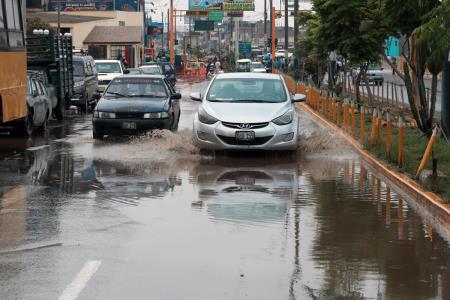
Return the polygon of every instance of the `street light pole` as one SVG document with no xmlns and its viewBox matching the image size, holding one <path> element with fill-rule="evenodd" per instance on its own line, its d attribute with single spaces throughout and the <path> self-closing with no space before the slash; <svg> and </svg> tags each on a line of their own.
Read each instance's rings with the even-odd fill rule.
<svg viewBox="0 0 450 300">
<path fill-rule="evenodd" d="M 60 19 L 61 15 L 61 1 L 63 0 L 58 0 L 58 4 L 57 21 L 57 36 L 60 36 L 61 30 L 61 23 Z"/>
<path fill-rule="evenodd" d="M 169 25 L 170 37 L 169 41 L 170 61 L 173 66 L 175 62 L 175 53 L 174 48 L 175 44 L 174 33 L 174 15 L 173 4 L 173 0 L 170 0 L 170 21 Z"/>
<path fill-rule="evenodd" d="M 288 68 L 288 59 L 289 37 L 289 24 L 288 19 L 289 15 L 288 8 L 288 0 L 284 0 L 285 10 L 285 57 L 284 61 L 286 72 Z"/>
</svg>

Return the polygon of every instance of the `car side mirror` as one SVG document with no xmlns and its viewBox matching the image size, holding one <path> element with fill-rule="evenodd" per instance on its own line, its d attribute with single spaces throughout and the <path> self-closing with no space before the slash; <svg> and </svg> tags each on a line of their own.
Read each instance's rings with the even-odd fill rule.
<svg viewBox="0 0 450 300">
<path fill-rule="evenodd" d="M 130 74 L 130 70 L 126 69 L 122 72 L 125 74 Z"/>
<path fill-rule="evenodd" d="M 306 95 L 302 94 L 295 94 L 293 97 L 292 102 L 304 102 L 306 99 Z"/>
<path fill-rule="evenodd" d="M 101 97 L 102 95 L 100 93 L 97 93 L 93 94 L 93 99 L 97 100 L 98 101 Z"/>
<path fill-rule="evenodd" d="M 201 93 L 197 92 L 192 93 L 190 94 L 190 98 L 195 101 L 200 101 L 202 100 Z"/>
<path fill-rule="evenodd" d="M 176 100 L 178 100 L 182 98 L 182 95 L 179 93 L 175 93 L 171 95 L 171 99 Z"/>
</svg>

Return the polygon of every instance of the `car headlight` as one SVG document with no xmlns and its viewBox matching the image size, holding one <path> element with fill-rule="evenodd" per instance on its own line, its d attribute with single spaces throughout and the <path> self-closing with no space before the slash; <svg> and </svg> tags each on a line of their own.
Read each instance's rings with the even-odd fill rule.
<svg viewBox="0 0 450 300">
<path fill-rule="evenodd" d="M 114 119 L 116 118 L 116 114 L 114 113 L 106 112 L 102 112 L 94 111 L 94 118 L 109 119 Z"/>
<path fill-rule="evenodd" d="M 200 108 L 198 112 L 198 117 L 200 122 L 206 124 L 210 125 L 214 124 L 218 122 L 218 120 L 210 115 L 202 108 Z"/>
<path fill-rule="evenodd" d="M 294 111 L 292 110 L 290 110 L 281 116 L 275 119 L 271 121 L 277 125 L 286 125 L 292 123 L 294 116 Z"/>
<path fill-rule="evenodd" d="M 74 88 L 82 87 L 84 83 L 83 81 L 77 81 L 79 82 L 74 82 Z"/>
<path fill-rule="evenodd" d="M 168 118 L 168 112 L 159 112 L 155 113 L 145 113 L 143 117 L 145 118 L 143 119 L 161 119 Z"/>
</svg>

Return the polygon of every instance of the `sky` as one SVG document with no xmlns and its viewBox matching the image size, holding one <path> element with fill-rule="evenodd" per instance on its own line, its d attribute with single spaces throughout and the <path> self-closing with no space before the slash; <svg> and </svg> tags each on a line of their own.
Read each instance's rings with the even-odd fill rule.
<svg viewBox="0 0 450 300">
<path fill-rule="evenodd" d="M 264 0 L 255 0 L 255 12 L 244 12 L 244 19 L 248 21 L 254 21 L 263 20 L 264 16 Z M 156 14 L 152 17 L 156 21 L 161 21 L 161 7 L 165 12 L 169 6 L 170 0 L 145 0 L 147 9 L 151 7 L 150 2 L 154 2 L 157 9 Z M 188 4 L 189 0 L 174 0 L 174 7 L 178 9 L 188 9 Z M 300 9 L 310 9 L 311 7 L 310 1 L 304 0 L 300 0 Z M 273 0 L 273 3 L 276 9 L 280 9 L 280 0 Z M 277 25 L 281 25 L 284 21 L 284 17 L 283 20 L 277 20 Z M 293 18 L 291 17 L 289 21 L 291 26 L 293 26 Z M 282 0 L 282 4 L 281 8 L 284 9 L 284 0 Z M 177 24 L 180 24 L 181 19 L 177 20 Z M 267 5 L 269 5 L 269 0 L 267 0 Z"/>
</svg>

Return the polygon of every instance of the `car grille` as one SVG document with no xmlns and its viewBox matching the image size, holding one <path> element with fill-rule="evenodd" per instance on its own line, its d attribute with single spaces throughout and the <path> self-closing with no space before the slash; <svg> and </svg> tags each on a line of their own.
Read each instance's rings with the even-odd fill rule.
<svg viewBox="0 0 450 300">
<path fill-rule="evenodd" d="M 118 112 L 120 113 L 116 113 L 116 118 L 121 119 L 142 119 L 144 114 L 145 113 L 129 112 L 124 113 L 122 112 Z"/>
<path fill-rule="evenodd" d="M 98 84 L 101 85 L 108 85 L 109 84 L 111 80 L 99 80 Z"/>
<path fill-rule="evenodd" d="M 222 122 L 222 124 L 226 127 L 232 128 L 235 129 L 258 129 L 263 128 L 269 125 L 269 122 L 259 123 L 238 123 Z"/>
<path fill-rule="evenodd" d="M 234 145 L 253 146 L 262 145 L 268 142 L 273 136 L 257 137 L 254 140 L 250 141 L 246 141 L 236 140 L 235 137 L 230 137 L 219 135 L 217 136 L 225 143 L 230 145 Z"/>
</svg>

